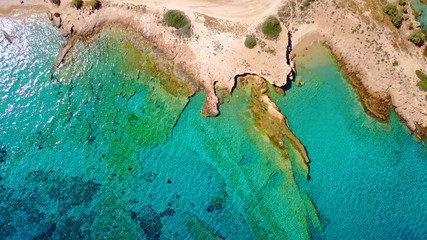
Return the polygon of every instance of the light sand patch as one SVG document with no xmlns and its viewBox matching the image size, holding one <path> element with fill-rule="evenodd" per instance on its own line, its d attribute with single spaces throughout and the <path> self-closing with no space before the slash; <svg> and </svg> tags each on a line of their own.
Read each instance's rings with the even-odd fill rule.
<svg viewBox="0 0 427 240">
<path fill-rule="evenodd" d="M 131 2 L 138 4 L 144 4 L 165 7 L 169 9 L 179 9 L 187 12 L 187 10 L 207 15 L 212 17 L 249 24 L 257 22 L 264 17 L 271 14 L 276 14 L 276 10 L 281 0 L 236 0 L 232 1 L 228 0 L 182 0 L 178 1 L 174 0 L 148 0 L 144 1 L 140 0 L 132 0 Z"/>
</svg>

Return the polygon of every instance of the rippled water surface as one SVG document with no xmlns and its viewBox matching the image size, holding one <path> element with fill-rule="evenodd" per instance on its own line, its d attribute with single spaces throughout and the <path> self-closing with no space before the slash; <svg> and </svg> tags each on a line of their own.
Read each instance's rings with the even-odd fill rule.
<svg viewBox="0 0 427 240">
<path fill-rule="evenodd" d="M 119 31 L 104 31 L 85 44 L 79 42 L 59 70 L 52 68 L 51 64 L 64 40 L 46 19 L 30 18 L 25 20 L 1 20 L 1 28 L 5 28 L 16 42 L 10 44 L 0 37 L 1 99 L 0 144 L 1 148 L 0 197 L 0 239 L 91 239 L 95 238 L 120 239 L 301 239 L 309 237 L 308 229 L 315 212 L 307 196 L 300 191 L 294 180 L 291 163 L 255 126 L 250 108 L 250 90 L 246 88 L 237 89 L 221 107 L 221 117 L 201 118 L 200 111 L 204 96 L 200 92 L 190 98 L 185 86 L 177 88 L 167 83 L 170 79 L 148 67 L 152 63 L 153 52 L 139 41 Z"/>
<path fill-rule="evenodd" d="M 306 146 L 311 160 L 311 180 L 307 181 L 294 167 L 295 149 L 285 140 L 288 157 L 271 144 L 264 132 L 254 125 L 254 117 L 250 109 L 252 93 L 248 87 L 237 88 L 220 106 L 221 116 L 213 118 L 200 117 L 204 97 L 203 93 L 192 94 L 184 84 L 171 82 L 171 78 L 155 70 L 155 52 L 135 38 L 116 30 L 104 31 L 86 43 L 78 43 L 59 70 L 53 68 L 52 63 L 64 40 L 45 18 L 33 18 L 22 20 L 0 19 L 0 28 L 4 29 L 15 39 L 12 45 L 0 36 L 0 132 L 0 239 L 286 239 L 391 239 L 421 239 L 426 237 L 426 148 L 414 139 L 392 113 L 390 124 L 379 123 L 365 114 L 356 96 L 324 48 L 316 48 L 298 60 L 299 81 L 305 81 L 304 87 L 292 87 L 285 97 L 277 95 L 272 96 L 287 117 L 290 127 Z M 320 229 L 311 200 L 317 208 L 325 232 Z"/>
<path fill-rule="evenodd" d="M 417 18 L 420 23 L 423 24 L 425 30 L 426 29 L 427 31 L 427 4 L 423 3 L 419 0 L 411 0 L 411 5 L 415 10 L 419 12 L 422 11 L 422 14 Z"/>
<path fill-rule="evenodd" d="M 331 57 L 329 52 L 325 47 L 315 46 L 297 60 L 298 74 L 296 81 L 304 81 L 304 86 L 298 87 L 293 84 L 285 97 L 277 96 L 275 99 L 282 112 L 287 116 L 290 127 L 306 147 L 311 160 L 310 169 L 311 179 L 304 187 L 317 208 L 324 226 L 324 232 L 315 234 L 314 239 L 424 239 L 427 235 L 427 184 L 425 177 L 427 170 L 427 148 L 413 138 L 405 127 L 392 112 L 389 124 L 383 124 L 365 114 L 356 94 Z"/>
</svg>

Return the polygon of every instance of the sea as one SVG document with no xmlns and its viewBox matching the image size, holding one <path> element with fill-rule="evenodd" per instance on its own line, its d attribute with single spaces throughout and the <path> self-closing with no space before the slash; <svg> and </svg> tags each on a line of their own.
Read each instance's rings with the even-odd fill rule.
<svg viewBox="0 0 427 240">
<path fill-rule="evenodd" d="M 335 62 L 328 48 L 316 44 L 295 60 L 298 71 L 297 79 L 287 84 L 285 97 L 270 88 L 271 97 L 286 117 L 288 126 L 306 148 L 310 161 L 308 179 L 296 165 L 297 153 L 285 138 L 286 154 L 271 143 L 264 131 L 257 126 L 251 107 L 251 92 L 249 87 L 239 87 L 223 97 L 218 117 L 201 117 L 200 111 L 204 98 L 204 92 L 190 92 L 184 82 L 172 82 L 170 76 L 156 69 L 156 51 L 140 39 L 118 29 L 105 29 L 86 42 L 78 42 L 58 70 L 51 65 L 60 48 L 66 40 L 45 16 L 34 16 L 21 19 L 0 18 L 0 29 L 7 31 L 14 41 L 11 45 L 0 36 L 0 239 L 343 239 L 425 239 L 427 235 L 427 183 L 424 178 L 427 171 L 427 147 L 414 138 L 391 110 L 389 123 L 382 123 L 365 113 L 356 93 Z M 304 86 L 296 86 L 295 82 L 304 82 Z"/>
</svg>

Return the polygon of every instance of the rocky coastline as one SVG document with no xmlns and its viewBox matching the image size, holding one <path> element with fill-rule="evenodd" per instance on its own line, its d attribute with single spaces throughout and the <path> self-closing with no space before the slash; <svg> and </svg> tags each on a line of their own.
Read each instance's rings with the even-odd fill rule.
<svg viewBox="0 0 427 240">
<path fill-rule="evenodd" d="M 353 1 L 359 8 L 340 0 L 330 3 L 315 1 L 308 6 L 298 7 L 302 1 L 278 1 L 259 16 L 248 16 L 229 19 L 207 15 L 202 11 L 198 12 L 186 6 L 177 6 L 190 18 L 192 36 L 189 38 L 181 36 L 163 21 L 163 15 L 173 4 L 166 2 L 164 6 L 135 0 L 117 1 L 102 1 L 102 6 L 98 11 L 85 7 L 78 10 L 71 7 L 71 1 L 65 0 L 58 6 L 42 0 L 35 0 L 31 6 L 39 12 L 43 9 L 48 10 L 48 16 L 65 37 L 76 36 L 83 40 L 89 39 L 101 29 L 108 27 L 124 28 L 137 33 L 151 46 L 163 55 L 165 60 L 165 71 L 171 75 L 178 74 L 191 83 L 194 91 L 203 90 L 206 96 L 201 112 L 202 116 L 215 116 L 219 114 L 216 89 L 223 89 L 230 93 L 235 85 L 235 77 L 250 72 L 265 79 L 275 86 L 282 87 L 287 83 L 286 77 L 290 71 L 285 59 L 287 37 L 285 33 L 289 30 L 296 45 L 294 52 L 298 53 L 315 41 L 320 41 L 330 48 L 336 60 L 358 93 L 366 112 L 383 121 L 388 121 L 390 107 L 394 108 L 397 114 L 416 137 L 422 140 L 427 137 L 427 102 L 423 92 L 415 86 L 417 80 L 415 74 L 416 69 L 425 70 L 426 63 L 421 51 L 406 40 L 406 30 L 397 30 L 387 24 L 385 17 L 381 15 L 382 9 L 375 8 L 359 0 Z M 259 28 L 267 15 L 278 15 L 284 28 L 279 37 L 274 40 L 264 37 Z M 255 35 L 259 43 L 255 49 L 247 49 L 242 42 L 249 33 Z M 32 11 L 29 6 L 11 5 L 6 7 L 9 12 Z M 370 17 L 363 14 L 364 10 L 380 15 Z M 392 66 L 391 62 L 398 62 L 399 66 Z M 329 12 L 330 16 L 325 16 L 323 12 Z M 244 22 L 250 19 L 258 21 Z"/>
<path fill-rule="evenodd" d="M 427 64 L 426 59 L 422 54 L 422 49 L 407 40 L 409 26 L 420 26 L 412 12 L 408 11 L 408 18 L 399 29 L 392 25 L 388 17 L 382 10 L 384 2 L 378 1 L 372 1 L 370 6 L 367 2 L 357 0 L 349 2 L 337 1 L 332 5 L 321 1 L 314 2 L 307 8 L 284 13 L 280 10 L 285 21 L 293 22 L 289 26 L 294 32 L 297 53 L 303 53 L 305 49 L 312 44 L 318 42 L 329 48 L 332 55 L 358 94 L 361 102 L 366 112 L 381 121 L 388 122 L 391 107 L 414 135 L 414 136 L 424 142 L 427 137 L 427 100 L 423 91 L 416 86 L 418 79 L 415 74 L 416 70 L 426 71 Z M 324 11 L 331 13 L 329 19 L 323 16 Z M 365 14 L 369 12 L 369 17 Z"/>
</svg>

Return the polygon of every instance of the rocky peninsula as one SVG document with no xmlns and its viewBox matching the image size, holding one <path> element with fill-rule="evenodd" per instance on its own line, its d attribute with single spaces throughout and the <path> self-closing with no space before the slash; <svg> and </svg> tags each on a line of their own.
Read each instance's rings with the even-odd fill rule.
<svg viewBox="0 0 427 240">
<path fill-rule="evenodd" d="M 394 27 L 382 9 L 387 1 L 374 0 L 366 1 L 359 0 L 347 1 L 343 0 L 327 1 L 280 0 L 266 1 L 242 0 L 218 4 L 214 1 L 206 0 L 197 2 L 186 0 L 178 2 L 153 0 L 147 1 L 131 0 L 117 1 L 107 0 L 101 1 L 101 7 L 95 10 L 85 6 L 79 9 L 73 7 L 70 0 L 63 0 L 59 6 L 45 0 L 29 0 L 22 3 L 18 1 L 9 1 L 0 7 L 0 16 L 21 17 L 35 13 L 46 13 L 66 37 L 77 36 L 87 40 L 105 26 L 117 26 L 126 28 L 137 33 L 162 54 L 168 63 L 164 65 L 165 69 L 172 74 L 182 74 L 197 89 L 202 89 L 206 95 L 201 114 L 205 116 L 214 116 L 218 114 L 218 98 L 215 93 L 216 89 L 226 89 L 230 94 L 236 83 L 236 76 L 251 74 L 259 76 L 277 87 L 284 87 L 287 83 L 287 76 L 291 70 L 286 60 L 287 31 L 291 33 L 295 53 L 300 54 L 314 42 L 320 42 L 328 46 L 335 58 L 354 86 L 366 111 L 382 121 L 387 121 L 390 107 L 393 107 L 398 115 L 419 139 L 427 138 L 427 101 L 424 93 L 416 84 L 418 80 L 415 74 L 416 70 L 427 71 L 427 65 L 421 49 L 407 40 L 410 23 L 419 26 L 410 7 L 408 7 L 408 18 L 399 29 Z M 176 9 L 184 13 L 191 23 L 190 36 L 184 36 L 164 21 L 163 16 L 169 9 Z M 277 16 L 283 29 L 277 38 L 266 37 L 262 32 L 261 26 L 269 16 Z M 255 37 L 257 44 L 253 49 L 246 48 L 244 43 L 248 34 Z"/>
</svg>

